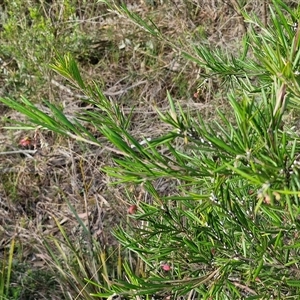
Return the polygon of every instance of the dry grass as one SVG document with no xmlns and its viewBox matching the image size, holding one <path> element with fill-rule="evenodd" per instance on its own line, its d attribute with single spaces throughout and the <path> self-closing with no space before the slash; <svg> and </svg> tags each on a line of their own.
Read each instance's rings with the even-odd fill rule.
<svg viewBox="0 0 300 300">
<path fill-rule="evenodd" d="M 120 188 L 110 186 L 111 179 L 100 171 L 101 167 L 111 163 L 111 153 L 105 149 L 80 144 L 52 133 L 39 130 L 32 132 L 9 131 L 1 127 L 0 134 L 0 257 L 3 257 L 12 237 L 17 239 L 19 247 L 18 260 L 21 265 L 24 261 L 38 271 L 47 268 L 42 259 L 45 253 L 37 253 L 37 249 L 42 250 L 39 237 L 49 235 L 56 236 L 59 232 L 53 217 L 59 220 L 72 236 L 78 223 L 72 212 L 66 203 L 66 199 L 74 206 L 85 224 L 89 224 L 94 236 L 100 239 L 104 245 L 112 245 L 116 244 L 110 233 L 111 226 L 127 220 L 124 216 L 130 201 Z M 153 108 L 154 104 L 162 110 L 168 110 L 166 95 L 167 90 L 185 109 L 194 110 L 209 118 L 214 117 L 214 111 L 220 107 L 226 107 L 224 92 L 218 81 L 212 78 L 195 98 L 194 95 L 205 71 L 190 62 L 185 61 L 177 50 L 172 49 L 166 41 L 155 40 L 127 19 L 107 10 L 104 5 L 91 0 L 85 5 L 78 0 L 77 11 L 80 34 L 90 40 L 77 47 L 75 54 L 80 63 L 86 80 L 94 80 L 101 85 L 106 95 L 116 102 L 128 113 L 135 106 L 131 130 L 134 135 L 141 138 L 161 135 L 165 129 L 161 124 Z M 151 18 L 167 37 L 177 45 L 190 51 L 193 44 L 204 43 L 227 48 L 230 51 L 237 51 L 244 28 L 237 10 L 236 1 L 206 0 L 197 1 L 189 0 L 158 1 L 156 7 L 143 1 L 126 1 L 128 7 L 145 18 Z M 27 74 L 30 78 L 28 84 L 35 87 L 31 96 L 37 103 L 44 97 L 63 106 L 67 115 L 73 116 L 86 108 L 79 93 L 68 87 L 54 74 L 46 72 L 41 85 L 39 80 Z M 8 57 L 3 63 L 0 81 L 4 84 L 1 95 L 16 96 L 26 89 L 26 80 L 19 91 L 13 84 L 13 90 L 9 77 L 20 70 L 19 61 Z M 8 118 L 21 120 L 20 116 L 0 105 L 1 126 L 8 125 Z M 44 5 L 45 14 L 52 15 L 64 10 L 55 0 L 52 4 Z M 253 0 L 247 2 L 247 9 L 263 15 L 261 1 Z M 18 142 L 27 135 L 33 140 L 30 147 L 21 147 Z M 64 20 L 57 20 L 58 28 L 63 25 L 69 30 L 75 24 Z M 36 290 L 40 288 L 43 294 L 38 299 L 46 298 L 46 287 L 40 287 L 36 284 Z M 136 198 L 144 197 L 143 191 L 136 191 Z M 25 152 L 27 150 L 36 150 L 35 154 Z M 8 153 L 20 150 L 24 153 Z M 53 294 L 53 299 L 60 296 Z"/>
</svg>

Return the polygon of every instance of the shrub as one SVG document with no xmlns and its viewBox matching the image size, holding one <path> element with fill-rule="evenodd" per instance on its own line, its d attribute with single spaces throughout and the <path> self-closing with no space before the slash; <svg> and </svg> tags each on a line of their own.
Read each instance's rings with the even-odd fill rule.
<svg viewBox="0 0 300 300">
<path fill-rule="evenodd" d="M 243 51 L 236 56 L 202 46 L 195 46 L 193 54 L 182 46 L 181 53 L 188 59 L 207 70 L 207 76 L 219 76 L 228 88 L 229 111 L 216 111 L 219 117 L 218 121 L 208 122 L 199 114 L 195 115 L 183 110 L 168 94 L 170 109 L 168 113 L 157 111 L 163 122 L 168 124 L 170 129 L 164 135 L 151 140 L 138 141 L 129 131 L 130 115 L 125 115 L 117 104 L 106 98 L 96 84 L 88 84 L 84 82 L 73 58 L 69 55 L 58 57 L 52 68 L 87 96 L 87 102 L 95 107 L 93 111 L 86 111 L 70 121 L 58 108 L 46 102 L 53 115 L 43 113 L 24 97 L 21 104 L 12 99 L 2 98 L 2 102 L 28 116 L 31 123 L 87 143 L 101 146 L 100 142 L 85 126 L 86 122 L 92 124 L 112 145 L 112 149 L 116 154 L 115 165 L 103 168 L 109 175 L 117 179 L 116 184 L 135 184 L 140 186 L 145 200 L 137 199 L 127 191 L 133 206 L 129 208 L 130 221 L 126 228 L 116 227 L 115 235 L 123 246 L 137 254 L 144 264 L 139 276 L 125 263 L 123 280 L 113 281 L 110 287 L 111 291 L 127 296 L 142 295 L 151 295 L 171 297 L 186 295 L 194 299 L 298 299 L 300 283 L 298 264 L 299 249 L 299 136 L 287 118 L 292 108 L 297 109 L 299 94 L 299 46 L 300 24 L 298 20 L 298 13 L 279 0 L 273 0 L 270 9 L 270 25 L 265 25 L 255 16 L 251 16 L 241 9 L 247 31 L 243 43 Z M 138 25 L 157 38 L 164 39 L 172 46 L 178 49 L 178 45 L 164 37 L 156 26 L 143 20 L 125 7 L 111 4 L 111 9 L 130 18 Z"/>
</svg>

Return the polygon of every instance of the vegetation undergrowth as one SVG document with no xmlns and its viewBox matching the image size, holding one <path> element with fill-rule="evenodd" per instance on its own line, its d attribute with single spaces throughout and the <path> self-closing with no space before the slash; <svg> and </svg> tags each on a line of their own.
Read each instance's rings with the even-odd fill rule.
<svg viewBox="0 0 300 300">
<path fill-rule="evenodd" d="M 107 12 L 106 7 L 102 4 L 95 1 L 85 2 L 74 0 L 68 0 L 63 2 L 33 1 L 8 1 L 4 0 L 1 4 L 1 26 L 0 35 L 2 43 L 0 49 L 3 84 L 1 88 L 1 95 L 29 96 L 36 101 L 42 97 L 54 97 L 54 93 L 50 90 L 56 90 L 58 83 L 49 71 L 48 66 L 55 56 L 55 52 L 69 51 L 79 60 L 85 63 L 96 64 L 105 53 L 107 49 L 113 50 L 111 46 L 104 35 L 99 36 L 95 36 L 96 31 L 94 28 Z"/>
<path fill-rule="evenodd" d="M 84 111 L 69 119 L 59 107 L 45 101 L 51 113 L 45 113 L 24 96 L 18 101 L 11 98 L 0 98 L 1 102 L 28 117 L 28 122 L 17 122 L 20 128 L 31 128 L 35 130 L 37 126 L 97 147 L 103 147 L 103 142 L 93 132 L 98 132 L 110 142 L 110 146 L 104 146 L 114 154 L 114 165 L 101 168 L 116 181 L 112 183 L 127 188 L 127 200 L 131 202 L 128 212 L 128 223 L 115 227 L 114 234 L 124 248 L 131 252 L 122 262 L 120 251 L 116 257 L 116 275 L 106 273 L 103 251 L 75 211 L 75 215 L 85 235 L 86 245 L 75 246 L 58 221 L 57 225 L 62 236 L 61 241 L 54 239 L 58 253 L 47 247 L 55 270 L 77 290 L 78 298 L 84 290 L 86 299 L 108 297 L 117 294 L 130 298 L 144 296 L 149 298 L 153 295 L 170 299 L 186 296 L 190 299 L 297 299 L 300 291 L 299 252 L 299 187 L 300 149 L 299 130 L 287 119 L 292 109 L 297 112 L 300 92 L 299 82 L 300 34 L 299 9 L 293 10 L 281 0 L 273 0 L 269 8 L 269 21 L 266 25 L 257 16 L 251 15 L 241 8 L 239 12 L 246 28 L 242 51 L 235 56 L 224 53 L 221 49 L 213 50 L 206 46 L 185 47 L 165 37 L 157 26 L 133 13 L 126 7 L 107 2 L 110 9 L 129 18 L 149 34 L 165 42 L 181 52 L 183 56 L 205 70 L 206 77 L 219 76 L 228 90 L 228 102 L 233 112 L 216 110 L 218 121 L 207 122 L 200 114 L 195 115 L 187 111 L 168 94 L 169 112 L 163 112 L 155 106 L 161 121 L 169 126 L 164 135 L 149 139 L 140 140 L 130 132 L 131 119 L 134 109 L 126 115 L 117 103 L 106 97 L 97 84 L 84 81 L 72 56 L 68 54 L 58 56 L 51 68 L 66 79 L 84 95 L 83 100 L 93 109 Z M 83 264 L 85 252 L 94 259 L 92 273 L 85 272 L 86 268 Z M 81 272 L 79 276 L 64 266 L 71 266 L 70 257 Z M 141 197 L 137 197 L 130 191 L 133 184 L 141 190 Z M 91 125 L 95 130 L 89 131 Z"/>
</svg>

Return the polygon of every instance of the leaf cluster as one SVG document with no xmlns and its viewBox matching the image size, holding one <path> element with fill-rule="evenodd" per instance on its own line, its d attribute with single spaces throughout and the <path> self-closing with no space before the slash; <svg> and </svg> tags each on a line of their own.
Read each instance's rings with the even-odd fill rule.
<svg viewBox="0 0 300 300">
<path fill-rule="evenodd" d="M 186 295 L 201 299 L 297 299 L 300 287 L 299 256 L 299 188 L 300 150 L 299 137 L 289 124 L 284 124 L 284 117 L 298 102 L 300 88 L 298 83 L 300 23 L 295 24 L 297 13 L 279 0 L 274 0 L 269 8 L 271 22 L 266 26 L 256 17 L 243 12 L 244 21 L 250 26 L 244 40 L 242 54 L 238 57 L 204 47 L 195 46 L 193 54 L 182 49 L 183 55 L 206 69 L 208 76 L 220 76 L 229 89 L 228 102 L 233 113 L 218 111 L 219 121 L 209 122 L 200 115 L 194 115 L 185 111 L 168 95 L 170 109 L 167 114 L 157 110 L 162 122 L 169 124 L 171 129 L 162 136 L 141 143 L 129 131 L 130 115 L 125 115 L 117 104 L 106 98 L 96 84 L 86 84 L 82 79 L 75 62 L 70 55 L 58 57 L 52 68 L 85 94 L 87 102 L 95 107 L 95 111 L 87 111 L 71 120 L 64 115 L 61 109 L 46 102 L 51 111 L 51 115 L 44 113 L 23 97 L 21 104 L 12 99 L 1 99 L 2 102 L 28 116 L 31 123 L 87 143 L 101 145 L 101 140 L 93 135 L 86 127 L 86 123 L 93 125 L 106 140 L 110 141 L 116 154 L 115 165 L 103 168 L 109 175 L 118 179 L 118 183 L 140 185 L 147 196 L 145 201 L 131 200 L 137 208 L 126 228 L 120 227 L 115 230 L 115 235 L 122 245 L 137 255 L 143 262 L 142 272 L 137 275 L 132 265 L 124 263 L 124 279 L 110 285 L 110 291 L 128 296 L 153 294 L 177 296 Z M 111 6 L 157 38 L 164 38 L 157 27 L 129 11 L 126 7 Z M 94 296 L 108 296 L 100 292 Z M 169 188 L 161 188 L 162 183 Z"/>
</svg>

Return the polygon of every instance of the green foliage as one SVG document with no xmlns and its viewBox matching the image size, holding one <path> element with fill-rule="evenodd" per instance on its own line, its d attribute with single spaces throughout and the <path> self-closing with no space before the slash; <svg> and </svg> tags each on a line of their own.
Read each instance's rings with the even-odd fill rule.
<svg viewBox="0 0 300 300">
<path fill-rule="evenodd" d="M 7 1 L 5 4 L 5 12 L 6 16 L 1 33 L 1 55 L 6 59 L 14 62 L 14 67 L 10 62 L 9 66 L 12 75 L 7 84 L 10 88 L 14 86 L 17 90 L 26 82 L 30 82 L 34 76 L 38 82 L 43 76 L 40 74 L 45 74 L 45 67 L 49 60 L 50 55 L 53 51 L 53 47 L 55 39 L 55 31 L 51 22 L 51 18 L 47 18 L 43 13 L 42 8 L 36 4 L 28 3 L 28 6 L 24 5 L 24 1 Z"/>
<path fill-rule="evenodd" d="M 22 98 L 22 106 L 12 99 L 4 98 L 2 102 L 28 116 L 31 123 L 85 142 L 100 145 L 99 141 L 85 128 L 83 121 L 91 123 L 118 151 L 114 166 L 106 166 L 104 170 L 120 182 L 140 185 L 147 196 L 147 201 L 137 201 L 128 191 L 128 196 L 136 207 L 126 228 L 120 227 L 115 230 L 115 235 L 124 247 L 136 254 L 143 262 L 143 270 L 138 275 L 133 270 L 134 266 L 124 262 L 124 275 L 104 288 L 101 282 L 89 274 L 76 276 L 71 271 L 75 283 L 82 288 L 84 276 L 102 291 L 94 291 L 94 296 L 102 297 L 114 292 L 127 296 L 156 294 L 187 295 L 200 299 L 297 299 L 300 291 L 299 260 L 299 196 L 300 142 L 298 134 L 282 121 L 292 106 L 297 109 L 300 90 L 298 80 L 300 23 L 293 27 L 297 14 L 280 0 L 273 0 L 270 9 L 270 24 L 265 27 L 257 17 L 242 13 L 249 28 L 243 43 L 243 50 L 237 57 L 206 47 L 194 47 L 194 54 L 182 49 L 183 55 L 207 70 L 206 75 L 220 77 L 229 90 L 228 101 L 234 116 L 229 118 L 225 112 L 217 111 L 220 121 L 208 122 L 200 115 L 194 116 L 184 110 L 168 95 L 170 110 L 167 114 L 156 109 L 163 122 L 172 128 L 161 137 L 141 143 L 129 132 L 130 116 L 124 115 L 118 105 L 107 99 L 96 84 L 87 84 L 82 79 L 76 64 L 70 55 L 59 57 L 52 68 L 67 79 L 87 96 L 87 102 L 94 105 L 95 110 L 81 113 L 76 120 L 68 120 L 61 110 L 47 102 L 53 115 L 45 115 L 27 99 Z M 179 47 L 164 37 L 153 23 L 145 21 L 125 7 L 110 6 L 120 14 L 124 14 L 154 37 L 165 40 L 175 47 Z M 82 271 L 83 256 L 77 257 L 81 250 L 73 249 L 73 245 L 61 226 L 57 223 L 67 248 L 73 253 L 78 268 Z M 61 255 L 66 260 L 64 265 L 52 253 L 52 258 L 59 270 L 70 265 L 60 244 L 54 240 Z"/>
<path fill-rule="evenodd" d="M 5 298 L 9 299 L 10 295 L 12 291 L 10 286 L 11 280 L 11 275 L 13 263 L 13 256 L 15 244 L 14 238 L 11 242 L 8 256 L 3 259 L 0 265 L 1 269 L 0 284 L 0 294 L 1 298 Z M 11 298 L 14 299 L 16 298 Z"/>
<path fill-rule="evenodd" d="M 43 86 L 49 79 L 49 63 L 52 62 L 56 52 L 67 51 L 71 51 L 74 56 L 85 56 L 89 51 L 93 37 L 87 34 L 80 22 L 76 8 L 81 9 L 85 5 L 89 5 L 76 0 L 71 0 L 60 2 L 17 0 L 15 1 L 4 1 L 1 14 L 3 27 L 0 33 L 1 42 L 0 53 L 2 60 L 5 61 L 5 69 L 7 74 L 6 83 L 6 88 L 10 95 L 14 93 L 23 95 L 33 94 L 40 90 L 39 87 Z M 100 8 L 97 15 L 99 15 L 103 12 Z M 84 17 L 88 19 L 88 15 Z"/>
<path fill-rule="evenodd" d="M 54 278 L 53 274 L 48 271 L 36 270 L 29 264 L 25 262 L 21 263 L 18 258 L 21 254 L 17 239 L 13 238 L 10 243 L 8 253 L 4 252 L 4 256 L 0 259 L 0 299 L 6 300 L 25 299 L 32 300 L 41 295 L 39 294 L 43 291 L 45 296 L 49 297 L 55 288 L 54 284 L 56 279 Z"/>
</svg>

